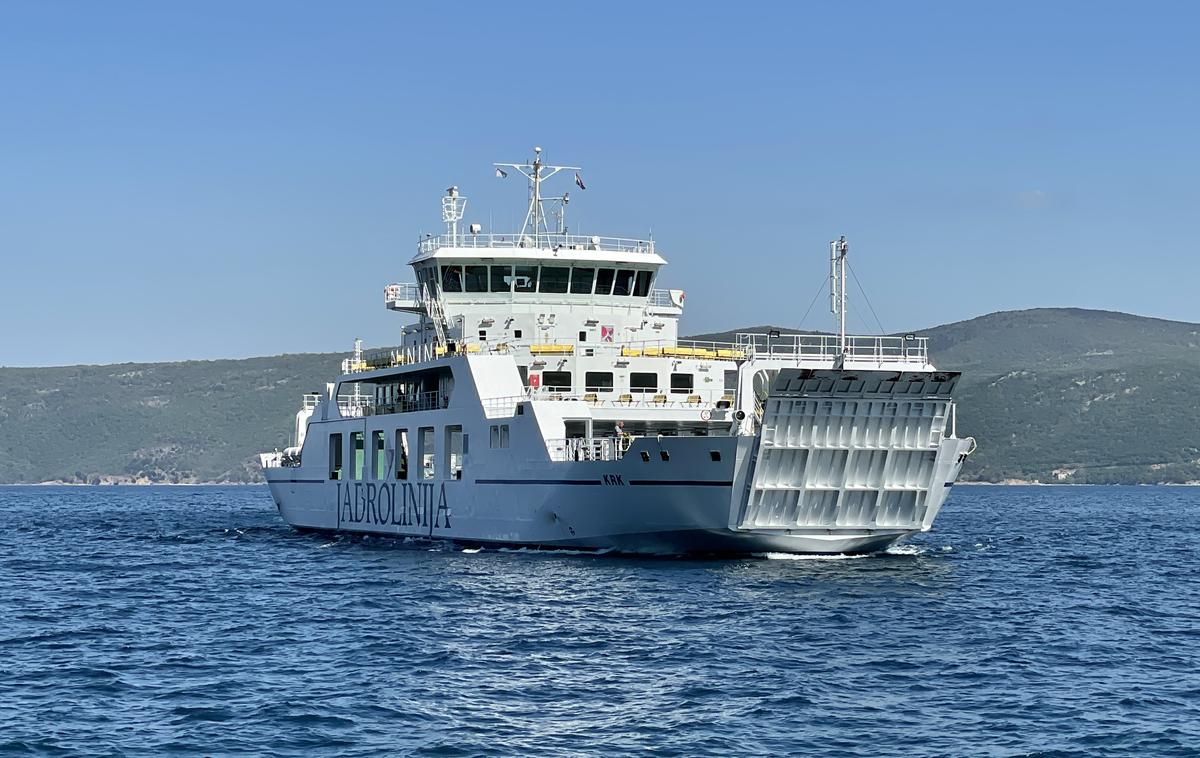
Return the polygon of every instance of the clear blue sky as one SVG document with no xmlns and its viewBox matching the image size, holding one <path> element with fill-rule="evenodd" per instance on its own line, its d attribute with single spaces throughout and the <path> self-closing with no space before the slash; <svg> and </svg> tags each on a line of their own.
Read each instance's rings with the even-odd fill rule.
<svg viewBox="0 0 1200 758">
<path fill-rule="evenodd" d="M 0 11 L 0 365 L 35 365 L 225 357 L 347 349 L 356 335 L 375 345 L 394 343 L 402 317 L 383 310 L 382 286 L 407 279 L 417 233 L 439 230 L 438 197 L 453 182 L 470 198 L 468 217 L 503 228 L 524 210 L 521 184 L 493 178 L 490 162 L 522 160 L 536 143 L 554 160 L 584 166 L 589 190 L 574 194 L 572 226 L 587 233 L 632 236 L 653 232 L 670 263 L 660 282 L 688 291 L 687 333 L 766 323 L 796 326 L 825 274 L 828 239 L 849 235 L 852 261 L 887 331 L 917 329 L 1004 309 L 1081 305 L 1200 322 L 1200 51 L 1200 7 L 1190 3 L 682 3 L 670 8 L 648 3 L 437 3 L 421 8 L 398 2 L 61 2 L 6 0 Z M 831 319 L 821 301 L 803 325 L 822 329 Z M 875 324 L 858 298 L 856 330 Z"/>
</svg>

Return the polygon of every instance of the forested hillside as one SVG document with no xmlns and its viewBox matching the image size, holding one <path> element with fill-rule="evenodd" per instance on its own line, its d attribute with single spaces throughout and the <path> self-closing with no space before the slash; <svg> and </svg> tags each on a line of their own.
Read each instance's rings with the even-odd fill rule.
<svg viewBox="0 0 1200 758">
<path fill-rule="evenodd" d="M 963 371 L 958 397 L 960 434 L 976 436 L 980 447 L 970 460 L 963 478 L 987 481 L 1012 479 L 1073 482 L 1180 482 L 1200 480 L 1200 407 L 1193 393 L 1200 384 L 1200 325 L 1158 320 L 1117 313 L 1071 309 L 1042 309 L 996 314 L 916 332 L 929 337 L 933 361 L 942 369 Z M 0 482 L 88 481 L 259 481 L 255 453 L 285 446 L 302 392 L 318 390 L 337 373 L 343 354 L 306 354 L 235 360 L 42 368 L 0 368 Z M 731 331 L 696 338 L 733 340 Z M 735 331 L 765 331 L 770 327 L 752 327 Z"/>
<path fill-rule="evenodd" d="M 343 354 L 302 354 L 250 359 L 44 368 L 0 368 L 0 482 L 72 481 L 240 482 L 261 480 L 254 454 L 286 445 L 302 393 L 320 389 L 338 372 Z"/>
<path fill-rule="evenodd" d="M 957 397 L 959 434 L 975 436 L 980 445 L 964 472 L 964 479 L 992 481 L 1011 479 L 1082 483 L 1129 482 L 1180 482 L 1200 480 L 1200 405 L 1194 393 L 1200 385 L 1200 325 L 1146 318 L 1121 313 L 1075 309 L 1037 309 L 999 313 L 915 332 L 929 337 L 932 360 L 940 368 L 963 372 Z"/>
</svg>

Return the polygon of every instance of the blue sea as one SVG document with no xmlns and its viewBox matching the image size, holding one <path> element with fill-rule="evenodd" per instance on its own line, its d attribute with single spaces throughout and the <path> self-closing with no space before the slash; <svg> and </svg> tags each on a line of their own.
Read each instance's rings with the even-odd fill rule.
<svg viewBox="0 0 1200 758">
<path fill-rule="evenodd" d="M 0 755 L 535 755 L 1086 756 L 1200 756 L 1200 487 L 959 487 L 933 530 L 884 555 L 847 558 L 647 559 L 548 552 L 464 551 L 445 545 L 297 534 L 283 524 L 263 487 L 9 487 L 0 496 Z"/>
</svg>

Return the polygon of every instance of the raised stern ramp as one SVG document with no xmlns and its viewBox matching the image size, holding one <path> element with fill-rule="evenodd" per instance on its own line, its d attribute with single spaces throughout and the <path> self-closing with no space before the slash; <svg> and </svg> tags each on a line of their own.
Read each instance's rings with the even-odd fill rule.
<svg viewBox="0 0 1200 758">
<path fill-rule="evenodd" d="M 953 405 L 950 397 L 959 377 L 958 372 L 812 369 L 781 369 L 772 378 L 763 406 L 759 440 L 745 480 L 745 490 L 732 512 L 733 529 L 792 533 L 907 532 L 929 529 L 974 441 L 953 436 Z"/>
</svg>

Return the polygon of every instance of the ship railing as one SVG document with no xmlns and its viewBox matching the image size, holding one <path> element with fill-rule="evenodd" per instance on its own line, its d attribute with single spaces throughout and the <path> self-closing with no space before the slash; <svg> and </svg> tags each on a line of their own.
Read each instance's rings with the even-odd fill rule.
<svg viewBox="0 0 1200 758">
<path fill-rule="evenodd" d="M 366 396 L 342 396 L 337 399 L 339 414 L 344 418 L 357 418 L 373 414 L 374 399 Z"/>
<path fill-rule="evenodd" d="M 653 240 L 613 237 L 540 233 L 536 235 L 504 234 L 489 234 L 430 235 L 418 240 L 418 250 L 419 254 L 428 254 L 443 248 L 528 249 L 598 251 L 655 254 L 655 244 Z"/>
<path fill-rule="evenodd" d="M 377 402 L 373 400 L 366 408 L 364 415 L 370 416 L 444 409 L 448 406 L 448 397 L 437 390 L 405 395 L 388 402 Z"/>
<path fill-rule="evenodd" d="M 835 360 L 844 353 L 838 335 L 820 334 L 790 334 L 736 333 L 738 347 L 755 357 L 822 360 Z M 928 363 L 928 337 L 902 336 L 846 336 L 845 355 L 848 361 L 882 364 L 897 363 Z"/>
<path fill-rule="evenodd" d="M 397 348 L 365 351 L 359 361 L 343 360 L 343 373 L 350 374 L 424 362 L 455 354 L 508 354 L 517 350 L 527 351 L 536 358 L 578 355 L 614 355 L 622 358 L 659 357 L 741 361 L 757 357 L 794 360 L 833 361 L 843 354 L 837 335 L 815 334 L 790 334 L 778 336 L 759 333 L 737 333 L 735 342 L 692 340 L 656 340 L 621 342 L 583 341 L 564 339 L 542 342 L 523 340 L 495 341 L 464 340 L 445 345 L 426 344 Z M 924 337 L 872 336 L 846 336 L 846 361 L 882 365 L 906 363 L 928 364 L 928 339 Z"/>
<path fill-rule="evenodd" d="M 450 352 L 445 345 L 422 344 L 418 345 L 403 347 L 372 350 L 363 352 L 361 361 L 348 360 L 343 362 L 343 373 L 356 373 L 396 367 L 409 364 L 426 362 L 445 355 Z"/>
<path fill-rule="evenodd" d="M 400 303 L 412 303 L 421 308 L 426 308 L 430 299 L 419 284 L 410 282 L 388 284 L 384 289 L 385 304 Z M 495 304 L 499 302 L 496 297 L 514 294 L 506 292 L 495 292 L 459 293 L 452 293 L 456 304 L 473 303 Z M 646 300 L 648 306 L 658 308 L 681 308 L 682 304 L 677 304 L 672 297 L 671 290 L 655 288 L 650 290 Z M 570 293 L 574 300 L 581 296 L 577 293 Z M 536 293 L 514 293 L 518 295 L 527 295 Z M 474 299 L 470 295 L 479 295 Z"/>
<path fill-rule="evenodd" d="M 663 308 L 678 307 L 671 297 L 671 291 L 666 289 L 656 289 L 651 290 L 648 303 L 650 306 Z"/>
<path fill-rule="evenodd" d="M 608 388 L 597 388 L 580 393 L 572 392 L 570 388 L 540 387 L 530 388 L 522 395 L 482 399 L 483 409 L 487 418 L 509 418 L 515 416 L 517 407 L 521 402 L 534 401 L 581 402 L 593 408 L 672 410 L 691 410 L 699 413 L 708 409 L 711 418 L 713 409 L 723 410 L 731 407 L 734 399 L 733 390 L 718 395 L 710 392 L 707 397 L 699 392 L 662 389 L 639 388 L 637 392 L 618 392 Z"/>
<path fill-rule="evenodd" d="M 551 460 L 557 462 L 612 461 L 620 460 L 629 449 L 636 437 L 625 435 L 621 436 L 550 439 L 546 441 Z"/>
<path fill-rule="evenodd" d="M 385 302 L 410 301 L 420 302 L 425 299 L 421 290 L 421 286 L 415 283 L 406 282 L 389 284 L 384 288 Z"/>
</svg>

